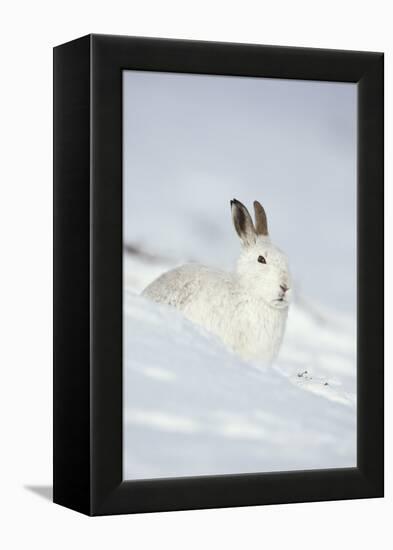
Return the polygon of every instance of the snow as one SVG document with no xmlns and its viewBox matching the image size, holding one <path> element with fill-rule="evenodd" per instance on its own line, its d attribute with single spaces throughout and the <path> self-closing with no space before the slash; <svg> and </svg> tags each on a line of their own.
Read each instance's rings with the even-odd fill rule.
<svg viewBox="0 0 393 550">
<path fill-rule="evenodd" d="M 351 319 L 342 314 L 333 313 L 299 298 L 291 306 L 285 340 L 278 360 L 272 367 L 244 362 L 212 335 L 186 319 L 173 308 L 156 304 L 138 295 L 141 289 L 160 273 L 173 266 L 167 261 L 125 254 L 124 341 L 125 372 L 124 407 L 124 478 L 134 479 L 349 467 L 356 466 L 356 408 L 355 339 Z"/>
</svg>

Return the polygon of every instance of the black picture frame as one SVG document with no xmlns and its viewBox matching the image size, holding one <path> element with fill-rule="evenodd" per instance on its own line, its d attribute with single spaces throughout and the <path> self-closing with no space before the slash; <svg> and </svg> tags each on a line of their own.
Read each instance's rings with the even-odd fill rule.
<svg viewBox="0 0 393 550">
<path fill-rule="evenodd" d="M 383 496 L 384 473 L 383 328 L 383 53 L 376 53 L 100 35 L 89 35 L 54 48 L 54 502 L 89 515 L 97 515 L 378 497 Z M 122 477 L 122 75 L 123 69 L 346 82 L 358 83 L 358 232 L 357 409 L 357 468 L 124 481 Z"/>
</svg>

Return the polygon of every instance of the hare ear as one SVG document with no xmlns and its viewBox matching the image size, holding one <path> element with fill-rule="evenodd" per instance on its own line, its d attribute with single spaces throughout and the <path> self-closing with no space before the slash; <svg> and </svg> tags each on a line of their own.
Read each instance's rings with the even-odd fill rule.
<svg viewBox="0 0 393 550">
<path fill-rule="evenodd" d="M 256 242 L 256 234 L 253 222 L 251 217 L 246 207 L 240 202 L 235 199 L 230 201 L 231 205 L 231 209 L 232 217 L 235 229 L 242 242 L 243 246 L 250 246 Z"/>
<path fill-rule="evenodd" d="M 256 230 L 256 234 L 259 235 L 267 236 L 268 234 L 268 227 L 266 214 L 264 209 L 261 204 L 257 201 L 254 201 L 255 223 Z"/>
</svg>

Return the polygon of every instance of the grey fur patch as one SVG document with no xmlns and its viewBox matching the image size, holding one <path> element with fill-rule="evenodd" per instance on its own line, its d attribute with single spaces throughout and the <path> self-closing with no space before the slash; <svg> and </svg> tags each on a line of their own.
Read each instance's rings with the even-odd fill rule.
<svg viewBox="0 0 393 550">
<path fill-rule="evenodd" d="M 247 246 L 255 242 L 256 233 L 252 219 L 247 209 L 239 200 L 233 199 L 231 202 L 231 207 L 232 215 L 234 226 L 238 235 L 242 241 L 245 246 Z"/>
<path fill-rule="evenodd" d="M 268 230 L 267 217 L 264 209 L 262 205 L 258 201 L 254 201 L 255 223 L 256 234 L 261 235 L 268 236 Z"/>
</svg>

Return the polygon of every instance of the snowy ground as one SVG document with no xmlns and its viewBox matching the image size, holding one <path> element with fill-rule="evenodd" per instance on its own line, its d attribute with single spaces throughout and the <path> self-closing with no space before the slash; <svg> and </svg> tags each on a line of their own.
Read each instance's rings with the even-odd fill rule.
<svg viewBox="0 0 393 550">
<path fill-rule="evenodd" d="M 129 479 L 344 467 L 356 466 L 356 373 L 354 324 L 351 317 L 327 311 L 297 296 L 290 310 L 285 340 L 279 358 L 272 368 L 244 362 L 228 350 L 214 337 L 184 318 L 173 309 L 152 303 L 137 295 L 151 280 L 174 265 L 172 261 L 139 254 L 125 254 L 124 284 L 125 290 L 124 356 L 125 360 L 124 410 L 125 430 L 124 478 Z"/>
</svg>

